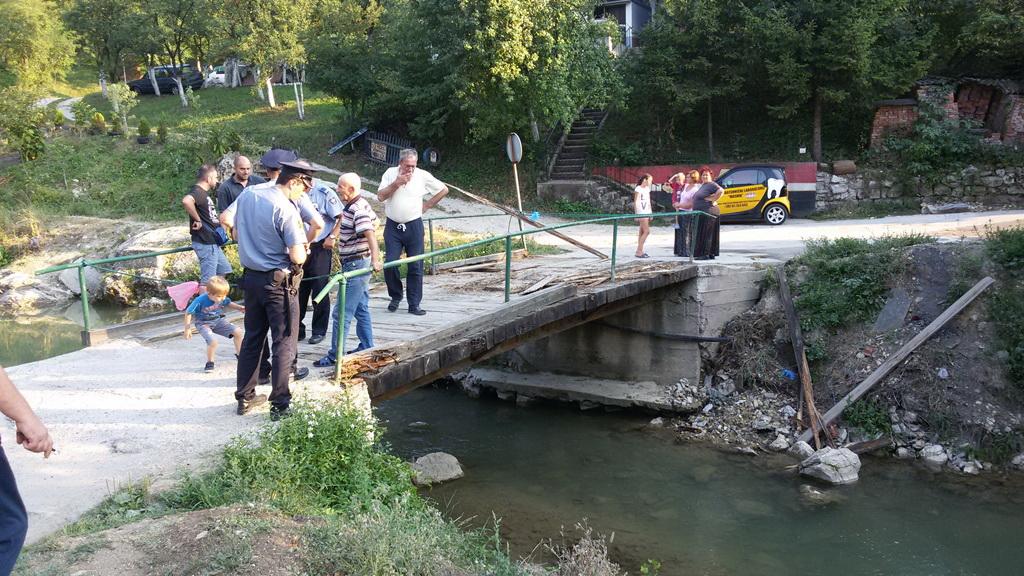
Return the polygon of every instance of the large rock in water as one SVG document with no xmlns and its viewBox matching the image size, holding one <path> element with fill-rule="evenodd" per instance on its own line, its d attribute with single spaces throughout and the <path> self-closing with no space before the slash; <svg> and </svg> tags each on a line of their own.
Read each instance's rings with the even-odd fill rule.
<svg viewBox="0 0 1024 576">
<path fill-rule="evenodd" d="M 96 297 L 102 292 L 102 287 L 103 275 L 93 267 L 86 267 L 83 272 L 86 288 L 90 297 Z M 74 294 L 79 296 L 81 292 L 80 288 L 77 268 L 70 268 L 60 272 L 58 276 L 60 283 Z"/>
<path fill-rule="evenodd" d="M 434 452 L 416 459 L 412 466 L 415 473 L 414 482 L 419 487 L 461 478 L 464 474 L 460 464 L 454 456 L 443 452 Z"/>
<path fill-rule="evenodd" d="M 800 474 L 819 479 L 832 484 L 849 484 L 857 481 L 861 463 L 858 455 L 846 448 L 834 449 L 827 447 L 817 451 L 800 464 Z"/>
</svg>

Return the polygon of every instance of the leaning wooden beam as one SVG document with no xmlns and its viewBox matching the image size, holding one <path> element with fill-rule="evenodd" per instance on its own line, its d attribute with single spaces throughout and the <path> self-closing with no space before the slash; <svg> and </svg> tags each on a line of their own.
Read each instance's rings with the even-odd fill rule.
<svg viewBox="0 0 1024 576">
<path fill-rule="evenodd" d="M 532 219 L 515 209 L 495 203 L 487 199 L 471 193 L 449 183 L 444 183 L 451 189 L 461 193 L 466 196 L 472 199 L 513 216 L 526 223 L 538 228 L 544 228 L 543 224 Z M 546 232 L 571 244 L 603 259 L 609 258 L 607 255 L 556 230 L 549 230 Z"/>
<path fill-rule="evenodd" d="M 795 356 L 795 361 L 799 375 L 800 387 L 796 393 L 801 402 L 801 407 L 796 418 L 800 421 L 802 409 L 806 408 L 810 424 L 809 428 L 813 434 L 816 448 L 820 449 L 821 445 L 818 433 L 819 428 L 818 415 L 814 402 L 813 385 L 811 381 L 798 317 L 792 299 L 785 273 L 784 267 L 780 266 L 776 270 L 776 275 L 779 285 L 780 297 L 787 319 L 790 331 L 790 337 Z"/>
<path fill-rule="evenodd" d="M 953 318 L 966 307 L 995 281 L 990 277 L 985 277 L 908 342 L 852 390 L 822 417 L 823 425 L 827 425 L 838 417 L 850 405 L 862 397 L 873 387 L 884 379 L 888 373 L 903 361 L 922 344 L 942 328 Z M 800 440 L 806 441 L 810 437 L 808 430 L 801 435 Z"/>
</svg>

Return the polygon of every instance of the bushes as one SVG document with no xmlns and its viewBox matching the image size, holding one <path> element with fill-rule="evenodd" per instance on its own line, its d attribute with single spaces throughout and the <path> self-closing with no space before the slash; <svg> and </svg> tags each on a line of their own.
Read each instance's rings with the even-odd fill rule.
<svg viewBox="0 0 1024 576">
<path fill-rule="evenodd" d="M 99 112 L 94 112 L 91 118 L 90 127 L 90 132 L 93 134 L 105 134 L 107 129 L 106 120 L 103 114 Z"/>
<path fill-rule="evenodd" d="M 986 250 L 989 256 L 999 268 L 999 279 L 990 303 L 990 316 L 994 322 L 997 342 L 1000 349 L 1006 354 L 1005 359 L 1006 371 L 1010 380 L 1020 391 L 1024 391 L 1024 227 L 989 231 L 986 235 Z"/>
<path fill-rule="evenodd" d="M 138 127 L 138 133 L 139 137 L 144 138 L 148 138 L 151 133 L 151 129 L 147 120 L 143 118 L 140 121 Z"/>
<path fill-rule="evenodd" d="M 85 131 L 88 128 L 93 117 L 97 112 L 93 107 L 83 100 L 78 100 L 71 105 L 71 111 L 75 119 L 75 127 L 81 131 Z"/>
<path fill-rule="evenodd" d="M 318 405 L 303 403 L 294 404 L 292 416 L 282 420 L 279 426 L 266 428 L 253 441 L 238 439 L 225 449 L 220 467 L 210 475 L 188 479 L 169 501 L 177 507 L 196 509 L 212 507 L 246 499 L 261 499 L 288 513 L 305 513 L 322 514 L 369 508 L 372 502 L 388 504 L 408 502 L 416 498 L 408 465 L 387 453 L 378 445 L 368 439 L 368 434 L 378 431 L 360 414 L 336 400 Z"/>
<path fill-rule="evenodd" d="M 35 97 L 27 91 L 15 88 L 7 88 L 0 91 L 0 148 L 6 147 L 18 151 L 23 159 L 31 161 L 37 159 L 46 148 L 41 131 L 52 117 L 47 116 L 47 109 L 35 106 Z"/>
<path fill-rule="evenodd" d="M 809 331 L 818 328 L 831 328 L 872 318 L 884 304 L 890 280 L 901 272 L 903 248 L 932 241 L 930 237 L 918 235 L 882 237 L 875 240 L 847 238 L 808 241 L 806 252 L 788 264 L 787 269 L 797 297 L 795 304 L 800 314 L 803 329 Z"/>
</svg>

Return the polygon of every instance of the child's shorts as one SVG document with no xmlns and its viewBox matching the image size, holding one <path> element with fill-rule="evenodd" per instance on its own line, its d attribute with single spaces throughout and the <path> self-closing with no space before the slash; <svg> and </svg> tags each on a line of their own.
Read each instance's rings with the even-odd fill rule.
<svg viewBox="0 0 1024 576">
<path fill-rule="evenodd" d="M 228 338 L 232 337 L 236 327 L 224 318 L 222 317 L 212 321 L 196 321 L 196 329 L 206 342 L 208 344 L 212 343 L 214 334 Z"/>
</svg>

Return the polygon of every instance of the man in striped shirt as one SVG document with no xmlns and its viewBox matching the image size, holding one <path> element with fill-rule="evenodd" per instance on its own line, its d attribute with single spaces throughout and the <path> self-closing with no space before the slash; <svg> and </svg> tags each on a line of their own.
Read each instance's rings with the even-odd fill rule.
<svg viewBox="0 0 1024 576">
<path fill-rule="evenodd" d="M 372 271 L 381 272 L 383 264 L 375 234 L 377 218 L 370 205 L 361 195 L 361 179 L 356 173 L 346 173 L 339 178 L 337 190 L 344 207 L 339 218 L 338 235 L 336 242 L 343 273 L 372 267 Z M 357 351 L 373 347 L 373 334 L 368 304 L 369 300 L 368 289 L 370 273 L 348 278 L 343 316 L 339 323 L 339 302 L 334 305 L 331 345 L 328 354 L 314 363 L 315 367 L 328 367 L 336 364 L 338 356 L 343 353 L 349 325 L 353 317 L 357 320 L 356 331 L 359 341 Z M 337 349 L 340 329 L 342 350 Z"/>
</svg>

